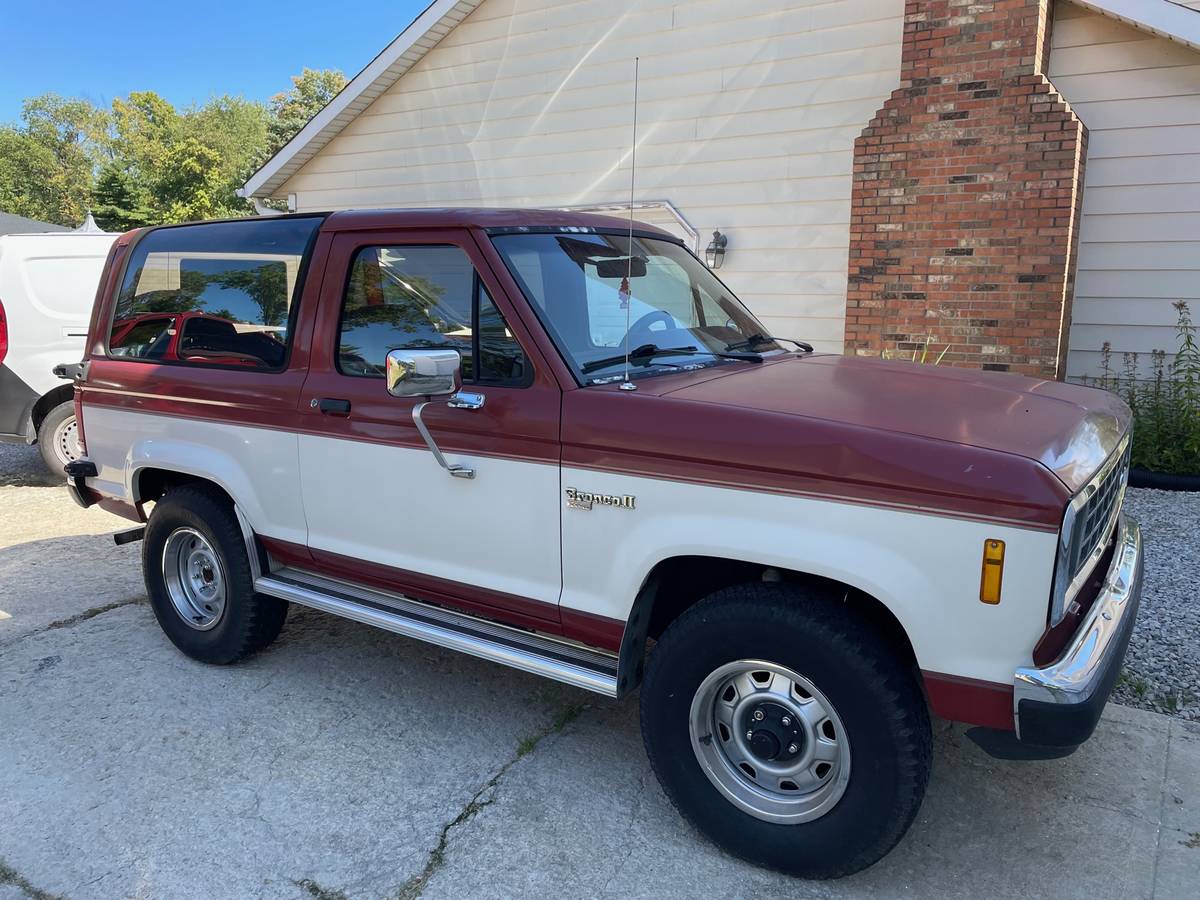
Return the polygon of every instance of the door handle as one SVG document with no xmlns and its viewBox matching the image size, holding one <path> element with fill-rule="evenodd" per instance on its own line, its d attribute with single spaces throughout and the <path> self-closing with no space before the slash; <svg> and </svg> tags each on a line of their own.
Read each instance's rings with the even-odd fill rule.
<svg viewBox="0 0 1200 900">
<path fill-rule="evenodd" d="M 322 414 L 329 415 L 347 416 L 350 412 L 351 408 L 351 403 L 348 399 L 334 398 L 314 398 L 311 405 L 317 408 Z"/>
<path fill-rule="evenodd" d="M 461 391 L 460 390 L 451 395 L 447 401 L 447 405 L 452 408 L 471 410 L 477 410 L 483 408 L 486 399 L 485 395 L 481 393 Z"/>
</svg>

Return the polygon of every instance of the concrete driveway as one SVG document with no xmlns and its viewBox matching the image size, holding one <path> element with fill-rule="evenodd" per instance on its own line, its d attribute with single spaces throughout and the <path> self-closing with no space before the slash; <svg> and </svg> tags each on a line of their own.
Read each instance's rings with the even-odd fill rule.
<svg viewBox="0 0 1200 900">
<path fill-rule="evenodd" d="M 1094 740 L 1066 761 L 1018 764 L 994 761 L 975 748 L 957 726 L 937 722 L 933 778 L 919 819 L 895 852 L 867 872 L 835 883 L 803 883 L 758 870 L 720 854 L 676 817 L 651 774 L 638 734 L 636 698 L 617 704 L 530 676 L 297 608 L 277 645 L 235 668 L 209 668 L 182 657 L 162 636 L 143 597 L 137 544 L 117 549 L 103 532 L 126 526 L 103 512 L 79 510 L 20 453 L 4 448 L 0 465 L 0 897 L 318 897 L 756 897 L 977 896 L 1193 897 L 1200 874 L 1200 726 L 1145 712 L 1111 706 Z"/>
</svg>

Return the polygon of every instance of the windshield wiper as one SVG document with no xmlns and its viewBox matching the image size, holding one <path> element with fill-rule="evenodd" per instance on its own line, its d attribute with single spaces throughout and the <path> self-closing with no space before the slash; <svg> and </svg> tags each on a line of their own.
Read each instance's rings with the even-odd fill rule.
<svg viewBox="0 0 1200 900">
<path fill-rule="evenodd" d="M 695 346 L 663 348 L 651 343 L 638 346 L 629 352 L 628 357 L 630 361 L 647 361 L 658 355 L 685 354 L 696 352 L 697 348 Z M 582 365 L 581 370 L 584 374 L 613 365 L 624 362 L 626 358 L 625 354 L 622 354 L 591 361 Z"/>
<path fill-rule="evenodd" d="M 760 333 L 756 333 L 741 341 L 731 343 L 726 345 L 725 350 L 730 351 L 749 349 L 761 344 L 771 342 L 781 342 L 793 344 L 805 352 L 810 353 L 814 351 L 813 346 L 804 341 L 767 335 Z"/>
<path fill-rule="evenodd" d="M 656 356 L 665 355 L 693 355 L 712 356 L 725 359 L 733 359 L 752 362 L 761 362 L 763 357 L 752 353 L 732 353 L 710 350 L 701 350 L 694 346 L 662 348 L 654 344 L 643 344 L 629 352 L 629 362 L 647 363 Z M 626 356 L 622 354 L 587 362 L 580 367 L 584 374 L 625 362 Z"/>
</svg>

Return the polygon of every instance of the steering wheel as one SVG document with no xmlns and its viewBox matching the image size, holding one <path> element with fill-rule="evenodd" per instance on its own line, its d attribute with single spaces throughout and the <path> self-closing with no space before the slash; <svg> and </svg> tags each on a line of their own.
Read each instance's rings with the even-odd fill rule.
<svg viewBox="0 0 1200 900">
<path fill-rule="evenodd" d="M 657 322 L 662 320 L 668 329 L 675 327 L 675 320 L 673 316 L 664 310 L 653 310 L 638 318 L 630 327 L 627 335 L 628 345 L 632 347 L 647 343 L 653 343 L 653 334 L 650 327 Z"/>
</svg>

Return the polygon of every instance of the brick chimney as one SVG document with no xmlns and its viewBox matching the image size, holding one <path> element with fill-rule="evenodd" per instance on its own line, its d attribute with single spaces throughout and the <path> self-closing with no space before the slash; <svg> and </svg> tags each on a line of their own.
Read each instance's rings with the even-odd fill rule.
<svg viewBox="0 0 1200 900">
<path fill-rule="evenodd" d="M 900 84 L 855 142 L 845 345 L 846 354 L 911 358 L 914 351 L 932 361 L 945 351 L 942 364 L 1016 372 L 1052 378 L 1064 376 L 1087 131 L 1044 74 L 1049 47 L 1050 0 L 906 0 Z"/>
</svg>

